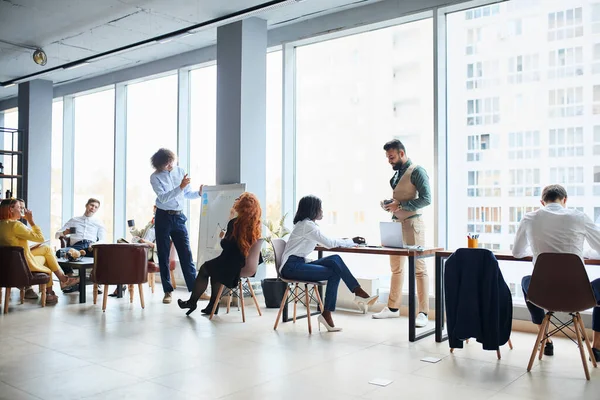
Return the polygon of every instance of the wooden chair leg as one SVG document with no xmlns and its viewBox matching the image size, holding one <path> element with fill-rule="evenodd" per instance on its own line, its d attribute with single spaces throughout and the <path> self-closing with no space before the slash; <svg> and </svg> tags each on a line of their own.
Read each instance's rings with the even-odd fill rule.
<svg viewBox="0 0 600 400">
<path fill-rule="evenodd" d="M 9 305 L 11 288 L 9 287 L 6 288 L 5 299 L 4 310 L 4 314 L 7 314 L 9 310 Z"/>
<path fill-rule="evenodd" d="M 500 360 L 501 360 L 501 352 L 499 348 L 497 351 L 497 359 Z"/>
<path fill-rule="evenodd" d="M 240 279 L 238 284 L 239 288 L 239 293 L 238 300 L 240 304 L 241 302 L 241 306 L 242 318 L 244 324 L 245 322 L 245 309 L 244 298 L 243 287 L 241 279 Z"/>
<path fill-rule="evenodd" d="M 578 328 L 580 324 L 580 316 L 577 312 L 573 318 L 573 323 L 575 327 L 575 332 L 577 337 L 578 345 L 583 366 L 586 378 L 589 382 L 590 379 L 590 375 L 583 345 L 581 335 L 580 329 Z"/>
<path fill-rule="evenodd" d="M 176 289 L 177 287 L 175 279 L 174 270 L 171 270 L 170 272 L 171 282 L 173 289 Z"/>
<path fill-rule="evenodd" d="M 513 345 L 510 338 L 509 337 L 508 343 L 510 350 L 513 350 Z"/>
<path fill-rule="evenodd" d="M 254 302 L 259 316 L 263 316 L 262 315 L 258 301 L 253 290 L 251 282 L 250 283 L 249 278 L 246 278 L 246 282 L 249 288 L 249 290 L 253 299 Z"/>
<path fill-rule="evenodd" d="M 548 331 L 550 324 L 550 318 L 544 326 L 544 333 L 541 344 L 539 350 L 539 354 L 538 359 L 541 360 L 542 360 L 545 346 L 548 341 L 548 336 L 547 338 Z"/>
<path fill-rule="evenodd" d="M 221 285 L 219 289 L 217 294 L 215 303 L 213 305 L 210 316 L 209 315 L 209 320 L 213 320 L 212 319 L 215 313 L 221 298 L 225 286 L 223 285 Z"/>
<path fill-rule="evenodd" d="M 25 290 L 24 288 L 20 288 L 20 304 L 23 304 L 24 302 Z"/>
<path fill-rule="evenodd" d="M 129 283 L 128 288 L 130 298 L 130 302 L 132 305 L 134 298 L 134 285 Z"/>
<path fill-rule="evenodd" d="M 450 348 L 450 353 L 452 354 L 454 352 L 454 348 Z"/>
<path fill-rule="evenodd" d="M 150 281 L 151 292 L 154 294 L 155 290 L 155 283 L 156 277 L 155 273 L 149 273 Z"/>
<path fill-rule="evenodd" d="M 232 295 L 232 290 L 234 289 L 229 289 L 229 294 L 227 300 L 227 314 L 229 314 L 230 310 Z"/>
<path fill-rule="evenodd" d="M 310 306 L 309 295 L 308 286 L 309 285 L 305 284 L 305 297 L 307 313 L 307 317 L 309 334 L 312 334 L 311 315 Z"/>
<path fill-rule="evenodd" d="M 104 285 L 103 299 L 102 310 L 104 312 L 105 312 L 107 303 L 108 293 L 108 285 Z"/>
<path fill-rule="evenodd" d="M 314 294 L 315 292 L 315 297 L 316 297 L 320 307 L 320 312 L 322 313 L 324 309 L 323 303 L 321 297 L 319 293 L 318 287 L 319 286 L 315 285 L 313 287 Z"/>
<path fill-rule="evenodd" d="M 528 372 L 531 371 L 535 357 L 536 354 L 540 345 L 541 341 L 545 331 L 545 327 L 550 317 L 550 314 L 547 314 L 543 321 L 535 341 L 533 349 L 530 358 L 527 369 Z"/>
<path fill-rule="evenodd" d="M 39 287 L 39 291 L 41 295 L 41 306 L 44 307 L 46 306 L 46 300 L 47 292 L 46 294 L 47 288 L 47 284 L 40 284 Z"/>
<path fill-rule="evenodd" d="M 280 307 L 274 326 L 274 330 L 276 330 L 278 326 L 279 321 L 282 314 L 283 309 L 287 302 L 287 298 L 289 290 L 289 285 L 287 285 L 284 294 Z"/>
<path fill-rule="evenodd" d="M 140 301 L 142 309 L 145 309 L 144 295 L 143 290 L 143 284 L 139 283 L 141 284 L 138 284 L 139 293 Z M 133 288 L 132 291 L 133 293 Z"/>
<path fill-rule="evenodd" d="M 98 284 L 94 283 L 93 286 L 93 304 L 95 305 L 97 304 L 98 290 Z"/>
<path fill-rule="evenodd" d="M 294 295 L 294 302 L 293 319 L 293 323 L 296 323 L 297 310 L 298 294 L 298 283 L 295 284 Z"/>
<path fill-rule="evenodd" d="M 581 330 L 582 335 L 582 339 L 585 343 L 588 350 L 589 356 L 592 362 L 594 368 L 598 367 L 597 366 L 597 363 L 595 359 L 595 357 L 593 353 L 591 344 L 587 335 L 587 333 L 581 317 L 578 318 L 579 327 Z"/>
</svg>

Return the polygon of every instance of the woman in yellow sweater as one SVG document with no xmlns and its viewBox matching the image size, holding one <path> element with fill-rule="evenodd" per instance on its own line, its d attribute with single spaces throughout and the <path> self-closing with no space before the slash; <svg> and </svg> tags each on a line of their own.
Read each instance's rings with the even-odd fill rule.
<svg viewBox="0 0 600 400">
<path fill-rule="evenodd" d="M 20 209 L 17 200 L 13 199 L 5 199 L 0 204 L 0 246 L 15 246 L 22 247 L 24 251 L 24 255 L 29 267 L 32 272 L 41 272 L 50 274 L 54 273 L 58 278 L 62 282 L 67 286 L 73 285 L 77 283 L 77 279 L 67 277 L 60 268 L 54 254 L 48 246 L 40 246 L 46 249 L 42 254 L 33 256 L 29 247 L 28 241 L 41 243 L 45 240 L 40 228 L 34 222 L 31 210 L 25 210 L 24 217 L 32 228 L 30 229 L 18 220 L 21 216 Z M 50 277 L 47 287 L 47 292 L 46 303 L 56 303 L 58 298 L 52 289 L 52 280 Z"/>
</svg>

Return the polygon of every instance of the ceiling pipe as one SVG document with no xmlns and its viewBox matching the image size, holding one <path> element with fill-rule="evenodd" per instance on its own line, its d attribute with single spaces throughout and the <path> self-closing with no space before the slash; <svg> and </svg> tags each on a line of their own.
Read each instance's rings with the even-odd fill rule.
<svg viewBox="0 0 600 400">
<path fill-rule="evenodd" d="M 290 4 L 297 4 L 306 0 L 273 0 L 232 13 L 168 33 L 131 44 L 100 53 L 78 60 L 67 63 L 34 73 L 15 78 L 4 82 L 0 82 L 0 86 L 6 87 L 25 82 L 41 75 L 45 75 L 51 72 L 64 69 L 72 69 L 80 65 L 92 62 L 102 58 L 135 49 L 141 47 L 156 43 L 165 42 L 176 37 L 188 34 L 193 34 L 201 30 L 217 25 L 222 25 L 246 18 L 261 13 Z"/>
</svg>

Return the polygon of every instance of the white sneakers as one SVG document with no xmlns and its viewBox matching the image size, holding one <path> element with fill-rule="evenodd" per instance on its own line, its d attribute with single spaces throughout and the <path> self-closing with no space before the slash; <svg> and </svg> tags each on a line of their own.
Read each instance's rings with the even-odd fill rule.
<svg viewBox="0 0 600 400">
<path fill-rule="evenodd" d="M 374 319 L 379 319 L 396 318 L 400 317 L 400 311 L 398 310 L 394 312 L 393 312 L 386 306 L 381 312 L 373 314 L 372 317 Z"/>
<path fill-rule="evenodd" d="M 415 321 L 415 325 L 417 328 L 421 328 L 426 326 L 428 323 L 428 319 L 427 315 L 422 312 L 420 312 L 417 317 Z"/>
<path fill-rule="evenodd" d="M 400 310 L 393 312 L 386 306 L 381 312 L 373 314 L 372 317 L 374 319 L 379 319 L 396 318 L 400 317 Z M 425 327 L 428 323 L 428 318 L 426 314 L 420 312 L 417 317 L 415 321 L 415 326 L 419 328 Z"/>
</svg>

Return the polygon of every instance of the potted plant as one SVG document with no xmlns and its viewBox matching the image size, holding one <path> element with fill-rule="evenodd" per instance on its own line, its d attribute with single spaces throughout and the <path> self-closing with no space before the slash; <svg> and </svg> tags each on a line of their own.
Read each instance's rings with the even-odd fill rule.
<svg viewBox="0 0 600 400">
<path fill-rule="evenodd" d="M 268 230 L 265 240 L 266 244 L 262 254 L 265 263 L 275 269 L 275 256 L 272 244 L 272 238 L 282 238 L 288 235 L 290 232 L 284 225 L 287 214 L 286 212 L 279 220 L 275 221 L 266 220 L 262 222 Z M 262 290 L 265 300 L 265 304 L 267 308 L 279 308 L 285 292 L 287 284 L 278 277 L 276 278 L 266 278 L 261 281 Z M 278 276 L 278 271 L 276 271 Z"/>
</svg>

